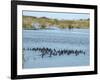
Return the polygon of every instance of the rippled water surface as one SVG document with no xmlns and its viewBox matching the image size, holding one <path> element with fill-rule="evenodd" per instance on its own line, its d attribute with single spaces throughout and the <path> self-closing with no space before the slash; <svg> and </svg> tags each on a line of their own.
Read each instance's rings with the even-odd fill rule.
<svg viewBox="0 0 100 80">
<path fill-rule="evenodd" d="M 36 48 L 47 48 L 59 50 L 65 49 L 70 50 L 82 50 L 86 53 L 85 55 L 81 55 L 77 56 L 73 55 L 67 56 L 69 55 L 57 56 L 51 57 L 51 58 L 47 56 L 43 58 L 42 58 L 39 56 L 40 52 L 37 52 L 28 50 L 24 50 L 23 53 L 23 61 L 22 59 L 23 64 L 23 68 L 42 68 L 53 67 L 57 67 L 74 66 L 85 66 L 89 65 L 90 61 L 89 60 L 89 44 L 90 46 L 89 40 L 90 42 L 89 37 L 90 37 L 89 33 L 89 29 L 74 29 L 70 30 L 66 29 L 67 30 L 23 30 L 22 39 L 23 44 L 23 48 L 27 49 Z"/>
</svg>

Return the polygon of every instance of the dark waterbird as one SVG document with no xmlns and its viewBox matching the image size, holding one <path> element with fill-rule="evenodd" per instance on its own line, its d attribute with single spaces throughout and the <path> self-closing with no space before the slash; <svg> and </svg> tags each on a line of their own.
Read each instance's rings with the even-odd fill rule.
<svg viewBox="0 0 100 80">
<path fill-rule="evenodd" d="M 37 52 L 35 51 L 39 51 L 41 54 L 39 55 L 43 58 L 46 56 L 50 57 L 55 56 L 69 55 L 74 54 L 76 56 L 78 56 L 80 54 L 84 54 L 85 55 L 86 54 L 85 51 L 81 50 L 76 50 L 78 49 L 74 50 L 70 49 L 71 50 L 66 49 L 60 50 L 62 49 L 57 50 L 54 48 L 55 49 L 48 48 L 42 47 L 44 48 L 40 48 L 36 47 L 38 48 L 26 48 L 28 49 L 23 48 L 23 50 L 33 51 Z"/>
</svg>

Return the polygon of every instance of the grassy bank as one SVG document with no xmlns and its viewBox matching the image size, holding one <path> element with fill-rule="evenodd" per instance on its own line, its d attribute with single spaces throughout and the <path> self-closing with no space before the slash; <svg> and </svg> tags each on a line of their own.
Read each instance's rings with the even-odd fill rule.
<svg viewBox="0 0 100 80">
<path fill-rule="evenodd" d="M 22 26 L 23 24 L 23 29 L 36 29 L 36 22 L 39 27 L 39 29 L 44 29 L 49 28 L 53 26 L 54 26 L 61 29 L 70 28 L 68 29 L 75 28 L 84 28 L 82 29 L 87 28 L 89 28 L 90 25 L 89 22 L 91 20 L 87 19 L 73 20 L 64 20 L 52 19 L 44 17 L 41 17 L 37 18 L 39 17 L 27 16 L 22 16 L 23 21 Z"/>
</svg>

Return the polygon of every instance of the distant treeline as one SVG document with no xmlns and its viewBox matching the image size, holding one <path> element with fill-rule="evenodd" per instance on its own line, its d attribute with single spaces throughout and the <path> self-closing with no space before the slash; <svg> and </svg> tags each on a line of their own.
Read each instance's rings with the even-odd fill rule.
<svg viewBox="0 0 100 80">
<path fill-rule="evenodd" d="M 22 26 L 23 24 L 23 29 L 38 29 L 36 28 L 40 29 L 44 29 L 49 28 L 53 26 L 61 29 L 70 28 L 68 29 L 75 28 L 89 28 L 90 24 L 89 21 L 90 23 L 90 19 L 86 19 L 72 20 L 61 20 L 44 17 L 40 17 L 28 16 L 22 16 L 23 21 Z"/>
</svg>

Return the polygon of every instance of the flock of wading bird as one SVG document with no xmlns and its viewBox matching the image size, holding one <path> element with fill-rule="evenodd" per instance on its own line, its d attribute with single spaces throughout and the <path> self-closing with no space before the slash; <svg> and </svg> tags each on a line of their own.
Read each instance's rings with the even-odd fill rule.
<svg viewBox="0 0 100 80">
<path fill-rule="evenodd" d="M 76 50 L 78 49 L 74 50 L 70 50 L 66 49 L 60 50 L 59 48 L 59 50 L 48 48 L 42 47 L 44 48 L 26 48 L 28 49 L 23 48 L 23 50 L 33 51 L 37 52 L 37 51 L 42 54 L 39 55 L 43 58 L 46 56 L 51 57 L 56 56 L 69 55 L 74 54 L 75 56 L 79 56 L 77 55 L 81 54 L 85 55 L 87 53 L 85 51 L 81 50 Z"/>
</svg>

